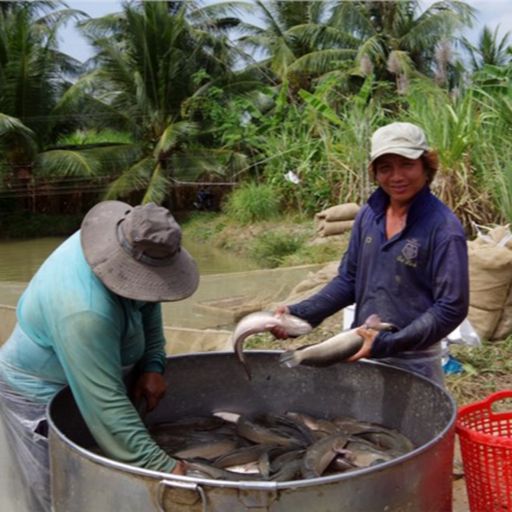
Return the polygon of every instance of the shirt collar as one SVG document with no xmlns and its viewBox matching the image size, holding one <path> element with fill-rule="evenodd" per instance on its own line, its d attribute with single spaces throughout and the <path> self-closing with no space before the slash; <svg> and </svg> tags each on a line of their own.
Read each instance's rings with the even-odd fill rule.
<svg viewBox="0 0 512 512">
<path fill-rule="evenodd" d="M 424 215 L 427 208 L 431 200 L 432 195 L 429 186 L 425 185 L 417 194 L 414 198 L 409 208 L 407 216 L 407 224 L 411 224 L 418 218 Z M 389 203 L 389 195 L 379 186 L 372 194 L 368 200 L 368 204 L 378 218 L 379 217 L 384 216 Z"/>
</svg>

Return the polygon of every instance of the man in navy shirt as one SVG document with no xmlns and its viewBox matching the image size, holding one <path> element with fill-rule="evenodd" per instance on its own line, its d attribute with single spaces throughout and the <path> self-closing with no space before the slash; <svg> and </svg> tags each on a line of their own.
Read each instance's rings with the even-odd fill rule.
<svg viewBox="0 0 512 512">
<path fill-rule="evenodd" d="M 391 322 L 400 328 L 398 332 L 379 332 L 361 327 L 358 332 L 364 337 L 364 345 L 349 361 L 353 361 L 363 358 L 377 358 L 384 362 L 406 368 L 443 384 L 440 341 L 457 327 L 467 316 L 469 297 L 468 263 L 466 238 L 460 222 L 449 208 L 432 194 L 429 187 L 437 170 L 438 160 L 436 153 L 429 149 L 423 129 L 409 123 L 392 123 L 377 130 L 372 137 L 370 171 L 378 186 L 355 220 L 348 249 L 341 262 L 336 276 L 317 294 L 299 303 L 278 308 L 277 313 L 287 311 L 308 321 L 315 326 L 334 313 L 351 304 L 356 303 L 354 326 L 361 326 L 370 314 L 377 313 L 384 322 Z M 286 337 L 287 333 L 278 329 L 273 332 L 278 337 Z"/>
</svg>

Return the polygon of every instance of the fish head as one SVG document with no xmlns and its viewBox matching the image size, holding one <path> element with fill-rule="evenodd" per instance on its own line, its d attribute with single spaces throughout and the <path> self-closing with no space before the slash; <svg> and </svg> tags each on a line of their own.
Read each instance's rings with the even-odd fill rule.
<svg viewBox="0 0 512 512">
<path fill-rule="evenodd" d="M 308 333 L 312 330 L 312 326 L 306 321 L 296 316 L 288 314 L 284 314 L 279 317 L 280 319 L 280 324 L 287 332 L 291 336 L 298 336 L 303 335 Z"/>
</svg>

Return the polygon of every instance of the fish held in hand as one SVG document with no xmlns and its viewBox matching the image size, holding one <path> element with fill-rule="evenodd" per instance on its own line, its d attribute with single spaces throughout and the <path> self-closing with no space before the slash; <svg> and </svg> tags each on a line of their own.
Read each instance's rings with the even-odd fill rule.
<svg viewBox="0 0 512 512">
<path fill-rule="evenodd" d="M 346 360 L 355 354 L 361 349 L 364 340 L 357 332 L 357 327 L 340 333 L 320 343 L 308 345 L 284 352 L 280 357 L 280 364 L 291 368 L 302 364 L 303 365 L 320 367 L 329 365 Z M 399 330 L 393 324 L 382 322 L 378 315 L 374 314 L 368 317 L 362 327 L 379 331 L 394 331 Z"/>
<path fill-rule="evenodd" d="M 289 336 L 294 337 L 303 335 L 308 333 L 312 330 L 312 326 L 308 322 L 293 315 L 285 313 L 280 315 L 276 315 L 270 312 L 261 311 L 249 314 L 241 319 L 236 326 L 232 336 L 232 341 L 234 350 L 238 358 L 244 367 L 250 380 L 251 374 L 243 353 L 243 345 L 245 340 L 250 336 L 254 334 L 269 331 L 276 327 L 279 327 L 285 330 Z"/>
</svg>

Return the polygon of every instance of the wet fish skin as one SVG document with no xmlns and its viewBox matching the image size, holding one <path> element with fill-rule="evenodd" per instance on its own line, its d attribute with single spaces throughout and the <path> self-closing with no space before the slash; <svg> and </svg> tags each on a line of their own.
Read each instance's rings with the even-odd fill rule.
<svg viewBox="0 0 512 512">
<path fill-rule="evenodd" d="M 189 461 L 187 464 L 187 476 L 203 478 L 221 479 L 231 481 L 246 481 L 263 480 L 260 475 L 252 473 L 245 473 L 230 471 L 218 468 L 204 462 L 194 461 Z"/>
<path fill-rule="evenodd" d="M 292 337 L 303 335 L 308 333 L 312 330 L 312 326 L 307 322 L 293 315 L 285 313 L 280 315 L 276 315 L 270 312 L 260 311 L 245 316 L 238 322 L 232 335 L 232 342 L 234 350 L 238 358 L 244 367 L 249 379 L 251 379 L 251 373 L 246 361 L 243 351 L 243 345 L 245 340 L 253 334 L 269 331 L 276 327 L 281 327 Z"/>
<path fill-rule="evenodd" d="M 267 411 L 254 416 L 238 416 L 238 423 L 225 422 L 214 416 L 215 421 L 211 423 L 203 418 L 184 418 L 175 422 L 150 426 L 155 440 L 169 455 L 179 459 L 184 459 L 191 464 L 187 469 L 187 476 L 236 481 L 289 481 L 304 478 L 315 478 L 327 474 L 353 471 L 381 464 L 401 456 L 414 448 L 412 442 L 398 430 L 350 417 L 340 416 L 327 420 L 300 413 L 278 413 Z M 237 419 L 238 413 L 229 413 L 230 421 Z M 291 422 L 297 422 L 307 430 L 303 431 Z M 188 428 L 188 433 L 181 430 L 185 424 Z"/>
<path fill-rule="evenodd" d="M 369 442 L 362 440 L 350 439 L 346 446 L 347 454 L 347 458 L 352 464 L 358 468 L 364 468 L 392 460 L 395 456 L 389 453 L 378 449 Z"/>
<path fill-rule="evenodd" d="M 335 456 L 335 457 L 329 465 L 326 470 L 326 472 L 332 472 L 339 473 L 344 472 L 351 471 L 355 469 L 358 469 L 357 466 L 353 465 L 350 461 L 346 456 L 346 454 L 339 454 Z"/>
<path fill-rule="evenodd" d="M 285 447 L 281 446 L 277 446 L 265 452 L 261 455 L 258 461 L 258 465 L 260 473 L 264 479 L 268 479 L 272 471 L 271 466 L 272 462 L 279 456 L 283 454 L 289 453 L 289 449 Z"/>
<path fill-rule="evenodd" d="M 365 430 L 362 432 L 355 433 L 355 437 L 359 437 L 370 442 L 384 451 L 392 453 L 396 456 L 402 455 L 411 451 L 415 448 L 412 443 L 406 436 L 395 430 L 378 427 L 370 430 Z"/>
<path fill-rule="evenodd" d="M 297 441 L 305 446 L 314 442 L 314 437 L 313 433 L 305 424 L 300 421 L 285 415 L 267 413 L 258 417 L 263 423 L 263 424 L 287 434 L 296 439 Z"/>
<path fill-rule="evenodd" d="M 306 452 L 306 449 L 293 449 L 286 452 L 276 456 L 270 463 L 270 473 L 276 473 L 280 471 L 287 465 L 295 461 L 299 461 L 302 463 L 303 458 Z"/>
<path fill-rule="evenodd" d="M 237 424 L 237 434 L 243 438 L 255 443 L 271 444 L 288 447 L 296 447 L 302 445 L 296 438 L 288 436 L 279 432 L 250 420 L 248 417 L 241 416 Z"/>
<path fill-rule="evenodd" d="M 216 459 L 213 464 L 215 467 L 223 469 L 233 466 L 237 466 L 258 461 L 263 454 L 268 452 L 276 446 L 274 445 L 256 444 L 258 445 L 252 445 L 236 449 Z"/>
<path fill-rule="evenodd" d="M 307 449 L 304 457 L 301 470 L 302 475 L 305 479 L 320 477 L 338 453 L 343 453 L 348 440 L 346 435 L 337 433 L 323 438 L 316 442 Z"/>
<path fill-rule="evenodd" d="M 292 368 L 301 364 L 316 367 L 326 366 L 346 360 L 359 351 L 363 344 L 363 339 L 357 332 L 358 327 L 347 331 L 342 332 L 322 342 L 316 344 L 303 346 L 296 349 L 287 351 L 281 354 L 279 361 L 281 365 Z M 398 329 L 392 324 L 382 322 L 378 315 L 373 314 L 369 316 L 362 326 L 379 331 Z"/>
<path fill-rule="evenodd" d="M 299 459 L 289 461 L 286 465 L 284 465 L 270 477 L 270 480 L 273 481 L 281 482 L 294 480 L 301 475 L 302 461 Z"/>
<path fill-rule="evenodd" d="M 320 432 L 327 435 L 336 433 L 339 429 L 332 421 L 326 420 L 320 418 L 316 418 L 307 414 L 289 411 L 285 415 L 296 421 L 301 422 L 308 428 L 315 433 Z"/>
<path fill-rule="evenodd" d="M 186 459 L 200 457 L 208 460 L 212 460 L 224 455 L 234 450 L 237 446 L 236 440 L 231 439 L 222 439 L 209 442 L 205 442 L 195 443 L 179 450 L 173 453 L 173 456 L 180 459 Z"/>
</svg>

